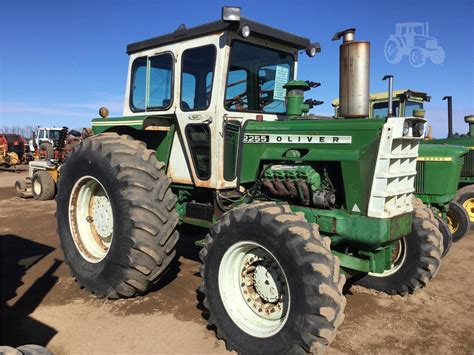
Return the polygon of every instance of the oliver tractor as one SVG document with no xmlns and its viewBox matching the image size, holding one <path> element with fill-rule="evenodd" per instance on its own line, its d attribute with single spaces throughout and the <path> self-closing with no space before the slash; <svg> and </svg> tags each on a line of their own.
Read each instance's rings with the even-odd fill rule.
<svg viewBox="0 0 474 355">
<path fill-rule="evenodd" d="M 467 157 L 468 149 L 459 145 L 433 144 L 438 141 L 426 140 L 422 142 L 431 144 L 421 144 L 419 150 L 419 156 L 417 160 L 417 177 L 415 181 L 415 195 L 431 208 L 439 223 L 439 229 L 443 233 L 445 250 L 443 256 L 447 253 L 451 244 L 451 240 L 456 241 L 460 239 L 470 231 L 471 223 L 468 213 L 464 207 L 468 202 L 464 201 L 458 202 L 456 198 L 458 187 L 462 179 L 463 163 Z M 392 76 L 385 76 L 389 81 L 389 91 L 370 95 L 370 118 L 377 118 L 386 117 L 390 115 L 403 117 L 409 115 L 424 117 L 424 101 L 429 102 L 432 98 L 425 93 L 409 90 L 393 90 Z M 340 100 L 336 99 L 332 103 L 337 114 Z M 389 99 L 390 95 L 392 98 L 389 106 Z M 390 105 L 391 110 L 387 109 Z"/>
<path fill-rule="evenodd" d="M 338 326 L 343 322 L 346 301 L 342 290 L 347 276 L 366 287 L 392 294 L 407 295 L 425 286 L 438 271 L 443 250 L 442 237 L 433 213 L 413 196 L 419 143 L 424 131 L 425 120 L 413 117 L 396 117 L 368 120 L 369 43 L 354 40 L 354 28 L 336 34 L 334 39 L 342 39 L 340 70 L 341 116 L 336 119 L 318 119 L 306 113 L 316 101 L 304 99 L 304 93 L 317 84 L 296 80 L 299 51 L 314 57 L 321 47 L 305 38 L 240 17 L 240 9 L 224 7 L 221 20 L 188 29 L 182 24 L 175 32 L 128 45 L 130 59 L 123 117 L 93 119 L 94 135 L 78 144 L 62 168 L 57 197 L 57 217 L 59 234 L 66 261 L 79 284 L 99 296 L 114 299 L 142 294 L 162 277 L 175 256 L 178 239 L 177 224 L 184 223 L 210 229 L 200 251 L 203 303 L 219 338 L 225 339 L 228 349 L 244 353 L 323 352 L 334 339 Z"/>
</svg>

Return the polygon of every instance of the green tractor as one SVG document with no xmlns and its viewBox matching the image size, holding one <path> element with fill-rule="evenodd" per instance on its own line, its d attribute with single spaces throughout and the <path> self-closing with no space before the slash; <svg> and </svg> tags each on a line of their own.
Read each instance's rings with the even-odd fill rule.
<svg viewBox="0 0 474 355">
<path fill-rule="evenodd" d="M 431 144 L 456 145 L 465 147 L 469 151 L 467 155 L 464 156 L 464 162 L 462 170 L 457 193 L 455 199 L 458 203 L 462 205 L 467 212 L 469 216 L 471 223 L 474 223 L 474 115 L 469 115 L 464 117 L 465 122 L 469 125 L 469 131 L 465 134 L 453 134 L 452 123 L 452 96 L 447 96 L 442 99 L 447 100 L 448 112 L 448 137 L 444 139 L 433 139 L 425 142 Z"/>
<path fill-rule="evenodd" d="M 430 145 L 421 144 L 419 148 L 419 156 L 417 160 L 417 176 L 415 182 L 415 195 L 422 200 L 424 204 L 430 207 L 438 220 L 440 230 L 443 234 L 445 248 L 444 255 L 448 252 L 452 240 L 457 241 L 470 231 L 471 224 L 468 214 L 461 204 L 456 201 L 458 186 L 462 180 L 461 173 L 463 166 L 463 160 L 468 151 L 466 148 L 453 145 L 431 144 L 436 141 L 425 140 L 421 143 L 430 143 Z M 424 101 L 429 102 L 432 98 L 425 93 L 409 90 L 393 90 L 392 76 L 388 75 L 383 78 L 389 82 L 389 88 L 387 92 L 375 93 L 370 95 L 370 118 L 378 118 L 390 116 L 403 117 L 410 115 L 417 117 L 424 117 Z M 340 100 L 336 99 L 332 103 L 337 115 Z M 389 92 L 392 92 L 392 102 L 389 106 Z M 391 110 L 387 110 L 390 105 Z"/>
<path fill-rule="evenodd" d="M 314 57 L 321 47 L 305 38 L 240 17 L 240 8 L 224 7 L 220 20 L 189 29 L 182 24 L 175 32 L 128 45 L 130 60 L 123 117 L 93 119 L 92 125 L 95 135 L 78 144 L 62 169 L 57 198 L 58 229 L 65 260 L 79 284 L 99 296 L 113 299 L 143 294 L 163 276 L 175 256 L 179 224 L 188 224 L 209 229 L 200 250 L 203 304 L 208 311 L 208 320 L 229 349 L 244 353 L 323 352 L 332 341 L 342 320 L 346 301 L 343 292 L 346 276 L 365 286 L 392 294 L 407 295 L 426 285 L 438 271 L 444 246 L 433 212 L 413 197 L 418 149 L 426 123 L 423 119 L 398 117 L 368 120 L 369 43 L 354 41 L 354 28 L 337 34 L 334 39 L 342 39 L 340 80 L 343 115 L 338 120 L 318 119 L 306 113 L 317 101 L 304 99 L 303 93 L 318 83 L 295 80 L 299 51 Z"/>
</svg>

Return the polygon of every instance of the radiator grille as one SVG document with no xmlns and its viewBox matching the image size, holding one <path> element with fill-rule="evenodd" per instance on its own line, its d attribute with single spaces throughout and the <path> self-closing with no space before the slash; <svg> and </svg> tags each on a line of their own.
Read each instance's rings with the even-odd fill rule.
<svg viewBox="0 0 474 355">
<path fill-rule="evenodd" d="M 474 174 L 474 150 L 470 150 L 464 157 L 464 161 L 463 166 L 461 172 L 461 176 L 473 176 Z"/>
<path fill-rule="evenodd" d="M 422 161 L 417 161 L 416 168 L 417 173 L 415 181 L 415 193 L 418 194 L 422 194 L 424 191 L 424 171 L 425 163 Z"/>
</svg>

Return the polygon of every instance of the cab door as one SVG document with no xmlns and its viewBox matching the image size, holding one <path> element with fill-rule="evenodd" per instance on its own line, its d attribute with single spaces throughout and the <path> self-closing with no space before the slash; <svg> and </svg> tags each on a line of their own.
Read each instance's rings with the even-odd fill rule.
<svg viewBox="0 0 474 355">
<path fill-rule="evenodd" d="M 178 141 L 174 140 L 171 156 L 171 162 L 179 161 L 180 154 L 179 150 L 182 149 L 186 159 L 187 170 L 180 164 L 175 164 L 170 173 L 173 180 L 180 181 L 202 187 L 215 187 L 217 181 L 215 171 L 217 167 L 218 149 L 216 142 L 216 118 L 215 114 L 216 66 L 218 59 L 219 36 L 210 36 L 203 39 L 185 42 L 177 48 L 179 67 L 179 88 L 176 100 L 176 114 L 179 127 L 181 144 L 178 145 Z"/>
</svg>

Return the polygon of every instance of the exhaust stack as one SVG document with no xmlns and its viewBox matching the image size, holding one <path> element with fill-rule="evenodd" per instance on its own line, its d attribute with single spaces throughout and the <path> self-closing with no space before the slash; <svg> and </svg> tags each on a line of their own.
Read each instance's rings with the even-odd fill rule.
<svg viewBox="0 0 474 355">
<path fill-rule="evenodd" d="M 331 40 L 338 40 L 342 38 L 343 42 L 340 46 L 340 67 L 339 90 L 339 99 L 340 103 L 339 110 L 339 116 L 347 118 L 364 118 L 369 117 L 369 84 L 370 62 L 370 42 L 361 42 L 355 41 L 355 27 L 336 33 Z"/>
<path fill-rule="evenodd" d="M 388 106 L 387 117 L 393 117 L 393 75 L 386 75 L 381 79 L 384 80 L 388 80 Z"/>
<path fill-rule="evenodd" d="M 452 96 L 447 96 L 443 97 L 443 100 L 447 100 L 448 104 L 448 138 L 450 138 L 453 136 L 452 117 Z"/>
</svg>

